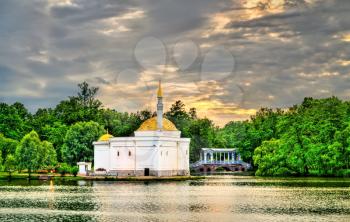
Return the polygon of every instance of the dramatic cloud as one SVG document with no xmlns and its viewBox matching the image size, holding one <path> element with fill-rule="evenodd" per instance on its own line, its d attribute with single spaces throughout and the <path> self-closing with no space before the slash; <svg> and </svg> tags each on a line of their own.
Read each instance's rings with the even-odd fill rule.
<svg viewBox="0 0 350 222">
<path fill-rule="evenodd" d="M 76 93 L 78 83 L 84 80 L 100 87 L 99 98 L 108 107 L 124 111 L 134 111 L 146 108 L 154 110 L 155 96 L 154 94 L 158 79 L 162 78 L 168 106 L 176 100 L 183 100 L 188 107 L 196 107 L 201 116 L 208 116 L 221 125 L 232 119 L 246 119 L 262 106 L 277 107 L 285 107 L 301 102 L 304 97 L 309 96 L 320 98 L 334 95 L 345 99 L 349 98 L 350 70 L 350 2 L 346 0 L 245 0 L 217 1 L 207 0 L 179 1 L 163 0 L 149 1 L 79 0 L 34 0 L 30 1 L 6 0 L 0 2 L 0 101 L 11 103 L 21 101 L 33 112 L 39 107 L 51 107 L 64 98 Z"/>
</svg>

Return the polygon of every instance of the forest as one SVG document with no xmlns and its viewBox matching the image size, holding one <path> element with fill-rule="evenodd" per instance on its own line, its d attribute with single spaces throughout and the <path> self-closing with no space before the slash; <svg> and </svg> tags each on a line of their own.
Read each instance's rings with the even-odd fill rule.
<svg viewBox="0 0 350 222">
<path fill-rule="evenodd" d="M 238 148 L 244 161 L 251 163 L 256 176 L 350 176 L 350 102 L 341 100 L 336 97 L 319 99 L 306 98 L 298 105 L 281 109 L 262 108 L 247 121 L 231 121 L 223 127 L 218 127 L 208 118 L 198 118 L 195 107 L 187 109 L 184 103 L 178 100 L 165 113 L 165 117 L 172 121 L 181 132 L 183 137 L 191 138 L 190 151 L 190 162 L 198 161 L 200 149 L 206 147 Z M 0 169 L 9 172 L 26 170 L 30 173 L 39 170 L 48 170 L 63 166 L 77 170 L 75 166 L 78 161 L 93 161 L 93 149 L 92 142 L 96 140 L 107 131 L 114 136 L 131 136 L 143 121 L 155 115 L 151 110 L 144 110 L 133 113 L 120 112 L 116 110 L 105 108 L 97 98 L 98 89 L 84 82 L 78 85 L 79 89 L 78 94 L 61 101 L 53 108 L 40 108 L 34 113 L 30 113 L 23 104 L 17 102 L 13 104 L 0 103 Z"/>
</svg>

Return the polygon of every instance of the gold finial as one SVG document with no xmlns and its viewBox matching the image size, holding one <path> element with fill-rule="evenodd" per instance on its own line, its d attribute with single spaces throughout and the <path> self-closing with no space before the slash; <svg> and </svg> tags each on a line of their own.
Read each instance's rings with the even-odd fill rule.
<svg viewBox="0 0 350 222">
<path fill-rule="evenodd" d="M 159 84 L 158 88 L 157 97 L 163 97 L 163 95 L 161 85 L 161 80 L 159 80 Z"/>
</svg>

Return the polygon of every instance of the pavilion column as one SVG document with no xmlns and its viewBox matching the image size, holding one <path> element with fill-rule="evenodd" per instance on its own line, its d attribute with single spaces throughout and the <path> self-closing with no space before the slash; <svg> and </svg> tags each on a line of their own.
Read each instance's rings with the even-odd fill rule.
<svg viewBox="0 0 350 222">
<path fill-rule="evenodd" d="M 211 162 L 213 162 L 213 153 L 211 153 Z"/>
<path fill-rule="evenodd" d="M 206 151 L 203 152 L 204 156 L 204 161 L 206 164 L 206 160 L 207 154 L 206 156 Z"/>
</svg>

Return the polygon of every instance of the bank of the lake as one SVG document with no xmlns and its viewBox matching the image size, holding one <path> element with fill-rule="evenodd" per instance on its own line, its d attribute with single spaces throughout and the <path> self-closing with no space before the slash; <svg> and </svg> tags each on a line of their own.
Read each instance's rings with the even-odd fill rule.
<svg viewBox="0 0 350 222">
<path fill-rule="evenodd" d="M 104 181 L 175 181 L 196 180 L 205 179 L 205 176 L 198 175 L 194 176 L 183 176 L 161 177 L 150 176 L 132 177 L 127 177 L 105 176 L 80 176 L 66 175 L 62 176 L 58 174 L 40 174 L 34 173 L 30 175 L 30 180 L 62 180 L 77 181 L 81 180 Z M 19 172 L 12 173 L 11 178 L 7 172 L 0 172 L 0 180 L 28 180 L 29 178 L 27 173 L 17 173 Z"/>
</svg>

